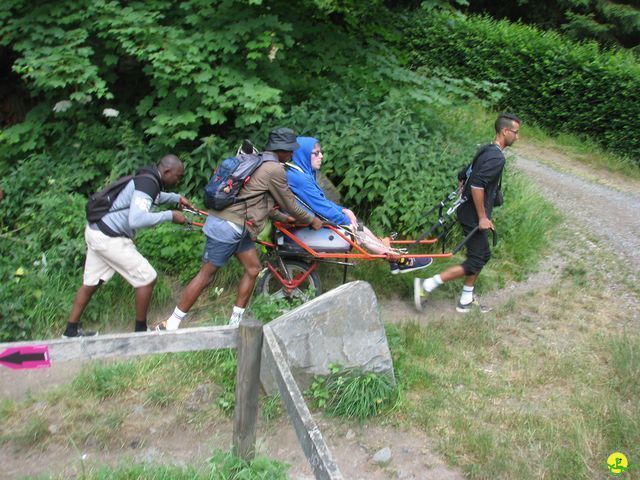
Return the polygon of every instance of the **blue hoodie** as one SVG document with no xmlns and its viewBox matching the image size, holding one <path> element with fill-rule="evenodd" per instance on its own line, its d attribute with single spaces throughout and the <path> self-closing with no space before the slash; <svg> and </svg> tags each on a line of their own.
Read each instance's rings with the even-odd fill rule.
<svg viewBox="0 0 640 480">
<path fill-rule="evenodd" d="M 327 199 L 323 191 L 318 184 L 316 180 L 316 173 L 311 166 L 311 153 L 315 144 L 319 143 L 317 139 L 310 137 L 296 137 L 300 147 L 294 151 L 293 160 L 293 166 L 290 165 L 287 171 L 287 180 L 291 189 L 296 196 L 310 207 L 319 216 L 323 217 L 336 224 L 341 225 L 346 225 L 351 224 L 347 216 L 342 212 L 343 207 Z"/>
</svg>

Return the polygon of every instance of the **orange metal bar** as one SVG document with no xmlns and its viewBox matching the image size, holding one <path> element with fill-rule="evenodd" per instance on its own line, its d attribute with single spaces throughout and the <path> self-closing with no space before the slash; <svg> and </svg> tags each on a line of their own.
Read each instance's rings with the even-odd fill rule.
<svg viewBox="0 0 640 480">
<path fill-rule="evenodd" d="M 274 249 L 278 246 L 270 242 L 268 242 L 261 240 L 256 239 L 256 243 L 263 245 L 270 248 L 274 248 Z"/>
<path fill-rule="evenodd" d="M 356 249 L 360 253 L 325 253 L 317 252 L 297 238 L 283 223 L 275 221 L 274 226 L 283 233 L 301 248 L 315 258 L 322 259 L 337 259 L 366 260 L 383 259 L 388 260 L 394 257 L 387 254 L 375 254 L 368 252 L 337 228 L 331 225 L 324 225 L 324 228 L 328 228 L 338 235 L 344 240 L 348 242 L 352 248 Z M 405 258 L 448 258 L 454 255 L 450 252 L 441 254 L 409 254 L 399 255 Z M 416 240 L 392 240 L 390 244 L 415 244 Z M 419 244 L 434 244 L 439 240 L 434 238 L 421 240 Z M 270 248 L 277 248 L 277 245 L 264 241 L 255 242 Z M 296 228 L 305 227 L 308 225 L 296 224 L 286 225 L 290 228 Z M 196 222 L 190 224 L 197 227 L 202 227 L 204 223 Z M 194 210 L 205 216 L 209 216 L 207 212 L 199 210 Z"/>
<path fill-rule="evenodd" d="M 357 249 L 360 253 L 323 253 L 317 252 L 301 241 L 280 222 L 274 222 L 274 226 L 288 237 L 301 248 L 314 257 L 320 259 L 354 259 L 365 260 L 382 259 L 389 260 L 390 256 L 386 254 L 373 254 L 366 251 L 356 244 L 333 226 L 327 225 L 323 228 L 329 228 L 350 244 Z M 413 254 L 399 255 L 405 258 L 447 258 L 452 256 L 452 253 L 444 253 L 442 254 Z M 299 225 L 293 224 L 293 228 L 307 225 Z M 412 241 L 405 241 L 410 243 Z"/>
<path fill-rule="evenodd" d="M 413 244 L 417 242 L 414 240 L 391 240 L 390 243 L 393 244 Z M 432 244 L 437 243 L 438 239 L 436 238 L 431 238 L 427 239 L 424 239 L 418 242 L 420 244 Z"/>
</svg>

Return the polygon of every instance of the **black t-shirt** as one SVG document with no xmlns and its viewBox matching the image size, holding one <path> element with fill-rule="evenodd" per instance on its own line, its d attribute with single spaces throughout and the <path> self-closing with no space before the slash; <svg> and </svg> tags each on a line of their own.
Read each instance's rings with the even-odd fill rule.
<svg viewBox="0 0 640 480">
<path fill-rule="evenodd" d="M 494 144 L 482 146 L 475 158 L 470 178 L 466 185 L 463 195 L 467 197 L 467 201 L 461 205 L 458 211 L 458 218 L 463 224 L 474 226 L 478 224 L 478 218 L 471 192 L 471 187 L 476 187 L 483 188 L 485 192 L 484 201 L 485 211 L 490 219 L 492 211 L 495 197 L 505 163 L 505 158 L 502 152 L 498 146 Z"/>
</svg>

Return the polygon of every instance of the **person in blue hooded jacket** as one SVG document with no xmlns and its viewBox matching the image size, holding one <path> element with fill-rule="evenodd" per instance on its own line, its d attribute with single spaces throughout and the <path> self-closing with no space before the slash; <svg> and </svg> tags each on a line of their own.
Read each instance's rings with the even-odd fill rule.
<svg viewBox="0 0 640 480">
<path fill-rule="evenodd" d="M 335 203 L 328 199 L 317 182 L 316 175 L 322 164 L 324 153 L 318 140 L 312 137 L 297 137 L 297 141 L 300 146 L 294 153 L 292 161 L 287 164 L 287 180 L 292 191 L 313 213 L 337 225 L 351 228 L 358 242 L 373 253 L 390 255 L 392 259 L 390 262 L 392 274 L 404 273 L 418 270 L 429 266 L 432 262 L 432 258 L 404 258 L 398 250 L 391 248 L 388 243 L 374 235 L 368 228 L 360 224 L 354 213 L 349 209 Z"/>
</svg>

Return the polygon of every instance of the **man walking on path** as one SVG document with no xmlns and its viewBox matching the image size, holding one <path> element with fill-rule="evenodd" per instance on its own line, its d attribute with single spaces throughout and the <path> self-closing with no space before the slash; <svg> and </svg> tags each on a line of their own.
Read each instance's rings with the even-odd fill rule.
<svg viewBox="0 0 640 480">
<path fill-rule="evenodd" d="M 178 194 L 161 191 L 166 187 L 172 187 L 179 183 L 184 173 L 183 163 L 176 155 L 165 155 L 156 166 L 142 167 L 117 196 L 108 212 L 97 222 L 88 224 L 85 229 L 85 239 L 87 246 L 87 251 L 82 285 L 76 293 L 66 330 L 62 337 L 92 336 L 97 333 L 80 330 L 78 324 L 81 315 L 98 287 L 109 280 L 116 271 L 135 289 L 135 332 L 147 331 L 147 312 L 156 280 L 157 273 L 147 260 L 138 252 L 133 241 L 136 230 L 166 222 L 185 224 L 186 218 L 179 210 L 153 212 L 153 205 L 158 204 L 173 203 L 190 208 L 194 208 L 187 199 Z"/>
<path fill-rule="evenodd" d="M 491 256 L 488 235 L 488 231 L 495 229 L 491 219 L 492 210 L 496 202 L 496 196 L 501 197 L 500 186 L 505 160 L 503 150 L 514 143 L 518 138 L 521 121 L 515 114 L 500 114 L 495 123 L 496 134 L 492 143 L 484 146 L 477 153 L 469 169 L 464 173 L 458 175 L 463 187 L 462 196 L 468 199 L 458 208 L 457 215 L 465 237 L 477 227 L 479 228 L 466 244 L 467 258 L 462 264 L 451 267 L 439 274 L 426 279 L 414 278 L 414 303 L 419 312 L 423 309 L 423 303 L 429 293 L 444 283 L 460 278 L 465 277 L 462 293 L 456 308 L 457 312 L 466 313 L 475 309 L 485 313 L 492 309 L 479 304 L 473 293 L 478 275 Z"/>
<path fill-rule="evenodd" d="M 155 327 L 160 330 L 176 330 L 201 293 L 213 280 L 216 273 L 234 254 L 243 266 L 244 272 L 239 284 L 235 304 L 229 321 L 229 325 L 237 325 L 240 321 L 253 291 L 254 285 L 261 268 L 254 240 L 263 228 L 268 216 L 281 221 L 297 222 L 311 225 L 316 230 L 323 226 L 320 219 L 299 206 L 288 185 L 283 164 L 289 161 L 293 155 L 293 151 L 299 148 L 294 130 L 279 127 L 271 132 L 263 155 L 263 162 L 251 176 L 249 181 L 240 189 L 239 198 L 247 198 L 218 211 L 210 211 L 203 229 L 206 236 L 206 242 L 201 270 L 188 284 L 170 318 Z M 273 209 L 277 205 L 289 215 Z"/>
</svg>

